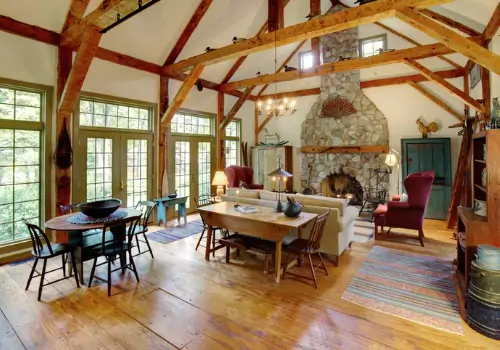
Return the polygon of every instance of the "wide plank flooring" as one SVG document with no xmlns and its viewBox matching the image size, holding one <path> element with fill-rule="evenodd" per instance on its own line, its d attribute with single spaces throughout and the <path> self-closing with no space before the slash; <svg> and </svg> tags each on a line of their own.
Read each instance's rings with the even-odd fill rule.
<svg viewBox="0 0 500 350">
<path fill-rule="evenodd" d="M 107 297 L 106 284 L 99 282 L 91 288 L 83 287 L 78 289 L 72 278 L 43 288 L 42 302 L 37 302 L 38 279 L 34 279 L 29 291 L 23 290 L 33 262 L 13 266 L 7 265 L 0 267 L 0 349 L 242 349 L 484 349 L 500 349 L 500 343 L 482 336 L 472 330 L 464 323 L 464 336 L 458 336 L 365 308 L 342 300 L 341 296 L 374 244 L 420 253 L 444 257 L 452 260 L 455 255 L 455 241 L 451 239 L 452 232 L 444 229 L 444 223 L 439 221 L 426 221 L 426 247 L 420 247 L 417 240 L 397 241 L 379 241 L 366 244 L 353 244 L 352 248 L 341 256 L 339 269 L 328 263 L 329 277 L 318 270 L 319 291 L 308 282 L 288 277 L 279 284 L 274 283 L 274 273 L 264 274 L 262 257 L 243 252 L 241 258 L 233 257 L 231 264 L 226 264 L 221 249 L 209 263 L 204 260 L 204 249 L 194 250 L 199 235 L 168 244 L 152 243 L 155 259 L 146 254 L 135 258 L 141 280 L 138 285 L 130 271 L 120 278 L 118 272 L 113 277 L 112 297 Z M 53 259 L 47 269 L 57 267 L 61 260 Z M 57 272 L 47 278 L 53 280 L 61 277 Z M 91 266 L 86 266 L 85 276 L 87 280 Z M 105 266 L 96 273 L 105 275 Z"/>
</svg>

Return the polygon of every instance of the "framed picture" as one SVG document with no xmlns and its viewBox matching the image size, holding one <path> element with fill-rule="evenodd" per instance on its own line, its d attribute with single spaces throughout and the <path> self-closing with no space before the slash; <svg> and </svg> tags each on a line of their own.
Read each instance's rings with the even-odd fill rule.
<svg viewBox="0 0 500 350">
<path fill-rule="evenodd" d="M 469 77 L 470 90 L 473 90 L 477 85 L 481 79 L 481 70 L 479 65 L 477 64 L 475 64 L 471 70 Z"/>
</svg>

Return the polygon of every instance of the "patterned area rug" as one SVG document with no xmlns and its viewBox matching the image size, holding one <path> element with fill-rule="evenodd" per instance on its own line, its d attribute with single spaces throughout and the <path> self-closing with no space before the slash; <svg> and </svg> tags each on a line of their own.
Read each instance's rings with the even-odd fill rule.
<svg viewBox="0 0 500 350">
<path fill-rule="evenodd" d="M 398 250 L 375 246 L 371 251 L 360 269 L 349 285 L 341 298 L 370 309 L 375 310 L 448 332 L 463 335 L 463 331 L 456 294 L 451 262 L 446 260 L 430 256 L 415 254 Z"/>
<path fill-rule="evenodd" d="M 185 224 L 163 229 L 158 231 L 152 232 L 147 233 L 148 239 L 158 242 L 166 244 L 182 239 L 186 238 L 199 233 L 203 232 L 203 224 L 201 220 L 195 220 L 197 221 L 192 221 Z"/>
</svg>

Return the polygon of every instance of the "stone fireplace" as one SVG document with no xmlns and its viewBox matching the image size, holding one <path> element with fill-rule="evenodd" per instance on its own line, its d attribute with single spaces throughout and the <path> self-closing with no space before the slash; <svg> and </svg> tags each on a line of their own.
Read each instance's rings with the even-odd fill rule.
<svg viewBox="0 0 500 350">
<path fill-rule="evenodd" d="M 331 174 L 323 179 L 321 183 L 321 195 L 331 197 L 345 198 L 349 199 L 349 203 L 352 205 L 363 205 L 363 188 L 360 183 L 353 177 L 349 175 L 345 174 Z"/>
<path fill-rule="evenodd" d="M 371 170 L 376 169 L 386 169 L 384 153 L 373 153 L 359 151 L 344 151 L 340 147 L 365 146 L 387 146 L 389 138 L 387 120 L 382 113 L 360 88 L 360 70 L 353 70 L 321 76 L 321 92 L 302 125 L 301 136 L 301 146 L 330 146 L 326 152 L 301 153 L 301 179 L 303 187 L 309 186 L 318 194 L 328 195 L 326 190 L 328 183 L 334 197 L 337 191 L 351 193 L 354 197 L 350 203 L 361 204 L 364 188 L 376 186 L 377 178 Z M 335 62 L 341 60 L 358 57 L 358 28 L 353 28 L 321 37 L 324 63 Z M 332 8 L 331 13 L 345 10 L 339 5 Z M 309 167 L 311 168 L 310 177 L 310 183 L 308 184 Z"/>
</svg>

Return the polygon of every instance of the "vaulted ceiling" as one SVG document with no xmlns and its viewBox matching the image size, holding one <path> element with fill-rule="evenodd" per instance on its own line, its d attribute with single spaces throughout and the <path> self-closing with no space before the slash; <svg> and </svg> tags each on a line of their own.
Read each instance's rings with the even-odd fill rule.
<svg viewBox="0 0 500 350">
<path fill-rule="evenodd" d="M 162 65 L 199 4 L 199 0 L 163 0 L 105 34 L 99 46 L 147 61 Z M 214 0 L 179 56 L 177 61 L 202 53 L 207 46 L 216 48 L 230 44 L 233 37 L 253 37 L 267 18 L 267 0 Z M 27 23 L 36 25 L 57 32 L 61 32 L 71 0 L 46 0 L 42 1 L 24 0 L 1 0 L 0 5 L 0 14 Z M 433 10 L 482 32 L 498 4 L 498 0 L 455 0 L 454 2 L 433 8 Z M 231 80 L 239 80 L 255 76 L 255 72 L 270 73 L 274 72 L 274 50 L 267 50 L 249 56 Z M 291 0 L 285 9 L 285 27 L 305 21 L 305 17 L 309 12 L 309 0 Z M 423 44 L 429 44 L 437 41 L 397 19 L 393 18 L 381 22 Z M 201 77 L 219 83 L 236 60 L 232 59 L 206 67 Z M 288 57 L 298 44 L 294 43 L 277 48 L 277 60 L 279 65 Z M 331 0 L 321 0 L 321 9 L 324 14 L 331 5 Z M 91 12 L 100 4 L 101 0 L 91 0 L 87 12 Z M 449 56 L 463 65 L 466 60 L 463 56 L 457 54 Z M 341 2 L 348 6 L 355 6 L 355 0 L 345 0 Z M 366 30 L 361 30 L 362 35 L 369 36 Z M 302 50 L 310 48 L 308 42 Z M 307 87 L 307 81 L 300 84 Z"/>
</svg>

